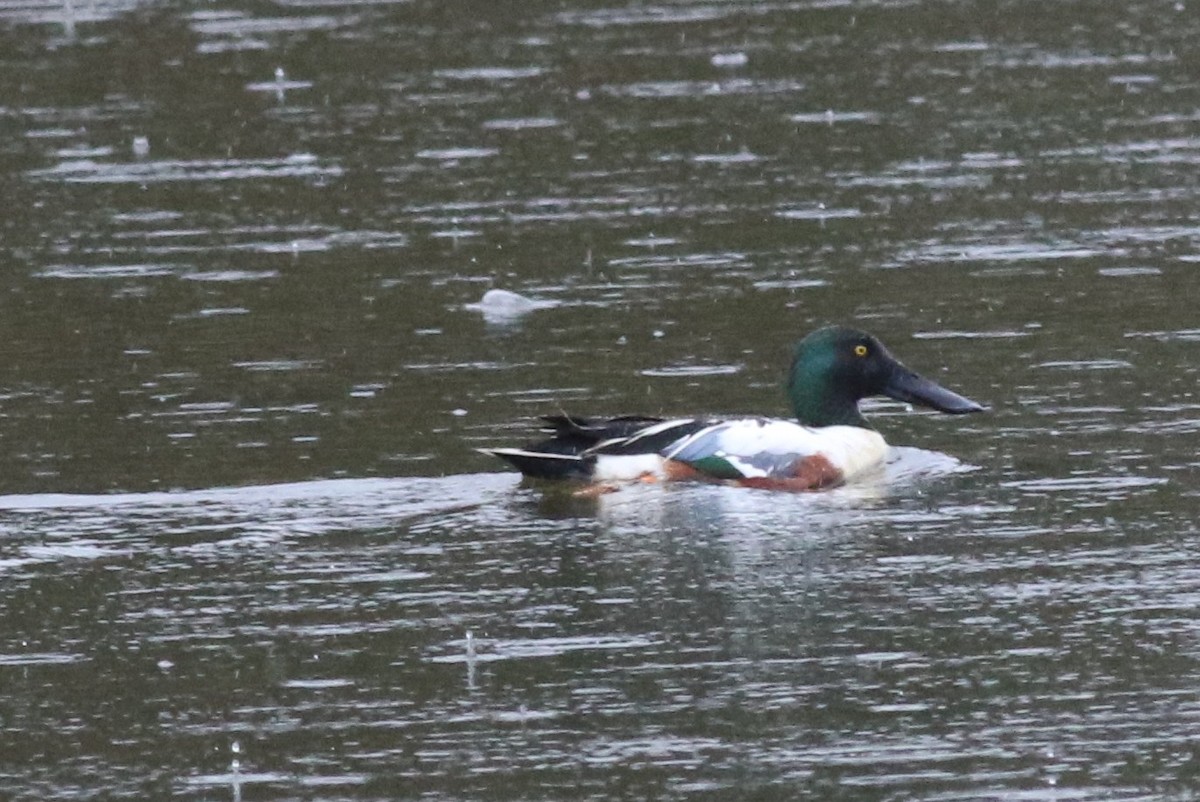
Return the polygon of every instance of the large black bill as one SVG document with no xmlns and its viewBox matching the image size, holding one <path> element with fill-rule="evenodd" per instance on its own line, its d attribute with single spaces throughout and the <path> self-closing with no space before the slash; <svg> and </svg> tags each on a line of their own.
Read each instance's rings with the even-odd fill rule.
<svg viewBox="0 0 1200 802">
<path fill-rule="evenodd" d="M 883 391 L 885 395 L 900 401 L 922 405 L 949 414 L 964 414 L 983 411 L 984 407 L 979 404 L 913 372 L 901 367 L 895 370 Z"/>
</svg>

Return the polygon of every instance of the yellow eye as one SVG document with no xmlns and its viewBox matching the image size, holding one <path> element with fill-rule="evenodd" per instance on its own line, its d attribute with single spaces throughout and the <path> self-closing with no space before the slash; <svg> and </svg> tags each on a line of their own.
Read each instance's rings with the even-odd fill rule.
<svg viewBox="0 0 1200 802">
<path fill-rule="evenodd" d="M 854 347 L 854 352 L 857 356 L 862 357 L 866 356 L 868 352 L 868 347 L 862 344 L 860 344 Z"/>
</svg>

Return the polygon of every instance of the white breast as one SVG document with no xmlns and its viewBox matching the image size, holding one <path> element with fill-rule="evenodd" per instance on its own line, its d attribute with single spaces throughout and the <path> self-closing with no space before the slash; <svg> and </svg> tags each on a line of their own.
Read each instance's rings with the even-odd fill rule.
<svg viewBox="0 0 1200 802">
<path fill-rule="evenodd" d="M 878 467 L 885 461 L 889 448 L 883 437 L 876 431 L 855 426 L 832 426 L 816 430 L 822 434 L 823 443 L 821 450 L 842 473 L 848 481 L 854 476 Z"/>
</svg>

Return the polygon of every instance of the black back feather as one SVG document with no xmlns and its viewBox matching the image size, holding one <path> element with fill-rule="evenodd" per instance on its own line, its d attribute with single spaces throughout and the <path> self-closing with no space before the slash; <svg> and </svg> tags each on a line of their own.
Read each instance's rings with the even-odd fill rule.
<svg viewBox="0 0 1200 802">
<path fill-rule="evenodd" d="M 587 418 L 563 414 L 542 417 L 546 425 L 543 430 L 552 436 L 522 448 L 481 449 L 507 461 L 527 476 L 545 479 L 590 478 L 598 455 L 636 455 L 659 453 L 681 438 L 712 424 L 713 420 L 695 419 L 668 420 L 664 418 L 632 415 L 606 419 Z"/>
<path fill-rule="evenodd" d="M 542 420 L 549 426 L 543 430 L 553 434 L 550 438 L 527 447 L 531 451 L 562 454 L 578 454 L 606 441 L 628 438 L 643 429 L 664 422 L 662 418 L 632 415 L 606 419 L 586 418 L 563 414 L 559 415 L 542 416 Z"/>
</svg>

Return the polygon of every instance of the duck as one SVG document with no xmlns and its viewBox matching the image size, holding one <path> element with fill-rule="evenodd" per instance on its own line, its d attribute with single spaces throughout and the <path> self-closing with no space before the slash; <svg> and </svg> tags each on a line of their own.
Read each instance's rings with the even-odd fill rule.
<svg viewBox="0 0 1200 802">
<path fill-rule="evenodd" d="M 671 418 L 631 415 L 609 418 L 592 418 L 561 414 L 541 417 L 548 437 L 527 447 L 478 449 L 511 464 L 527 478 L 539 480 L 577 480 L 609 490 L 619 488 L 621 482 L 694 480 L 718 482 L 768 490 L 811 491 L 839 486 L 882 466 L 890 446 L 859 410 L 860 400 L 879 395 L 953 415 L 981 412 L 986 407 L 911 370 L 890 353 L 877 337 L 853 327 L 834 325 L 815 330 L 796 343 L 785 386 L 795 420 L 755 416 L 722 418 L 692 417 Z"/>
</svg>

